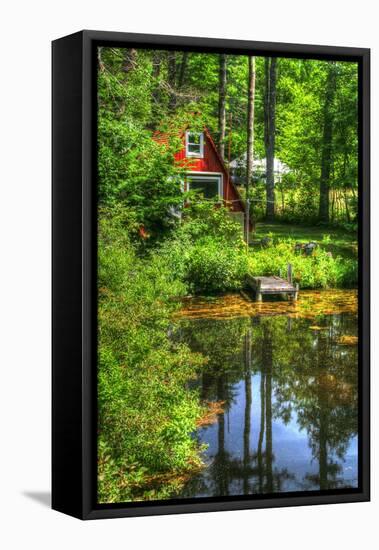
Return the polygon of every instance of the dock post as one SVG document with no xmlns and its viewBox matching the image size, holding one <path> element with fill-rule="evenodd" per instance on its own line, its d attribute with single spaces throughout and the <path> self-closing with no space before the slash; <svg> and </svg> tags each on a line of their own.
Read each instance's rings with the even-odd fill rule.
<svg viewBox="0 0 379 550">
<path fill-rule="evenodd" d="M 294 301 L 297 301 L 298 297 L 299 289 L 299 283 L 296 283 L 295 286 Z"/>
<path fill-rule="evenodd" d="M 257 281 L 256 290 L 256 300 L 257 302 L 261 302 L 262 301 L 261 284 L 261 280 L 259 280 Z"/>
<path fill-rule="evenodd" d="M 293 273 L 292 264 L 290 263 L 288 263 L 287 270 L 287 280 L 291 285 L 293 282 Z"/>
</svg>

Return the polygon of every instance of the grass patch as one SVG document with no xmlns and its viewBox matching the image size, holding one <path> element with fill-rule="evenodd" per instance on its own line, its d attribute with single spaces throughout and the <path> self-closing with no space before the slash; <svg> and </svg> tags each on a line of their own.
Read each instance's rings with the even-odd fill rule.
<svg viewBox="0 0 379 550">
<path fill-rule="evenodd" d="M 331 235 L 321 228 L 313 228 L 283 224 L 258 224 L 258 231 L 254 241 L 267 235 L 273 239 L 269 247 L 251 246 L 248 252 L 242 239 L 239 225 L 231 220 L 227 210 L 209 205 L 189 209 L 182 224 L 169 240 L 165 242 L 158 253 L 165 257 L 175 279 L 183 282 L 190 293 L 197 295 L 208 295 L 235 291 L 245 288 L 247 276 L 277 276 L 286 277 L 288 263 L 293 265 L 294 280 L 304 289 L 353 288 L 358 284 L 357 261 L 354 250 L 354 234 L 337 229 Z M 318 245 L 312 255 L 308 256 L 295 249 L 296 243 L 315 241 Z"/>
<path fill-rule="evenodd" d="M 332 252 L 333 256 L 340 256 L 350 258 L 357 258 L 358 252 L 358 247 L 357 234 L 354 232 L 350 232 L 340 228 L 324 226 L 307 226 L 291 224 L 258 222 L 256 226 L 256 232 L 253 238 L 260 239 L 271 235 L 275 243 L 281 240 L 291 239 L 300 243 L 315 242 L 328 252 Z M 325 236 L 330 237 L 325 240 Z"/>
</svg>

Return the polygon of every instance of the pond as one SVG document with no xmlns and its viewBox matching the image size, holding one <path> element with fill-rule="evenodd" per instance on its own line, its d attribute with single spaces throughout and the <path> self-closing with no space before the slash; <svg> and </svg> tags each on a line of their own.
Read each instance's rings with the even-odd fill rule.
<svg viewBox="0 0 379 550">
<path fill-rule="evenodd" d="M 209 497 L 358 487 L 358 464 L 357 436 L 358 412 L 357 291 L 302 291 L 298 302 L 274 301 L 259 303 L 250 302 L 238 295 L 209 299 L 187 299 L 178 318 L 176 337 L 209 359 L 193 386 L 209 409 L 194 436 L 203 447 L 202 454 L 205 467 L 185 484 L 178 497 Z"/>
</svg>

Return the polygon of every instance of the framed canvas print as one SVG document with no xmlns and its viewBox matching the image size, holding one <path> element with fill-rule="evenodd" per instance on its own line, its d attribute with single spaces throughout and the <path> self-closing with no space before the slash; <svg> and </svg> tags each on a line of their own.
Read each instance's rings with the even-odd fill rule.
<svg viewBox="0 0 379 550">
<path fill-rule="evenodd" d="M 53 508 L 82 519 L 364 501 L 369 498 L 369 49 L 84 31 L 53 41 Z"/>
</svg>

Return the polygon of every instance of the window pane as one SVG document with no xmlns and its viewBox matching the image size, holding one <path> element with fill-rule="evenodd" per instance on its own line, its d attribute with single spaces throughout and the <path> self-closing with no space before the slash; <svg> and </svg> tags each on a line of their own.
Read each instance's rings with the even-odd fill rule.
<svg viewBox="0 0 379 550">
<path fill-rule="evenodd" d="M 202 134 L 197 133 L 189 133 L 188 136 L 188 143 L 191 144 L 198 144 L 200 147 L 201 135 Z"/>
<path fill-rule="evenodd" d="M 219 193 L 219 182 L 218 178 L 210 179 L 205 179 L 198 178 L 194 179 L 189 179 L 189 186 L 190 190 L 196 190 L 200 192 L 205 198 L 214 198 L 218 197 Z"/>
<path fill-rule="evenodd" d="M 188 143 L 188 151 L 189 153 L 200 154 L 200 146 L 201 145 L 197 144 Z"/>
</svg>

